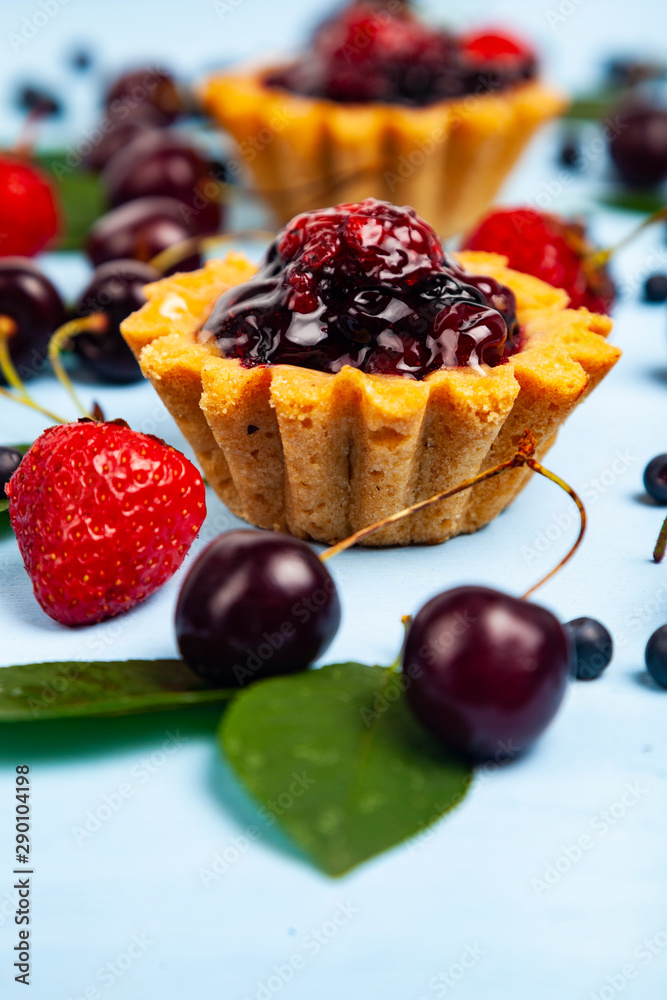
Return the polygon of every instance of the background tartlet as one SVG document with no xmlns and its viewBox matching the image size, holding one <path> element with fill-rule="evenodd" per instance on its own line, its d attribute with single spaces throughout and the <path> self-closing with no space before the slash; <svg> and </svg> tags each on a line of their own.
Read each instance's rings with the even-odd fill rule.
<svg viewBox="0 0 667 1000">
<path fill-rule="evenodd" d="M 249 168 L 254 189 L 270 204 L 278 223 L 324 204 L 359 201 L 369 196 L 414 207 L 445 238 L 469 228 L 483 215 L 534 131 L 565 108 L 565 99 L 538 79 L 538 59 L 527 45 L 509 36 L 485 32 L 458 35 L 424 24 L 406 5 L 355 0 L 323 23 L 295 63 L 227 72 L 212 77 L 203 87 L 203 105 L 237 142 L 240 160 Z"/>
</svg>

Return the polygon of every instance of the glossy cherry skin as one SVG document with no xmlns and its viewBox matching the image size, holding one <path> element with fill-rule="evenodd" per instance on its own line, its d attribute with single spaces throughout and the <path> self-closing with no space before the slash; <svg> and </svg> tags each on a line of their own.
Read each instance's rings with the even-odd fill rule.
<svg viewBox="0 0 667 1000">
<path fill-rule="evenodd" d="M 65 310 L 58 291 L 30 259 L 21 257 L 0 257 L 0 315 L 8 316 L 16 325 L 16 332 L 8 338 L 10 356 L 22 379 L 27 379 L 40 373 L 46 364 L 48 341 L 54 330 L 64 322 Z M 5 383 L 0 373 L 0 385 Z"/>
<path fill-rule="evenodd" d="M 86 168 L 96 173 L 102 171 L 113 155 L 139 135 L 164 128 L 169 124 L 168 120 L 154 105 L 144 102 L 134 106 L 120 102 L 106 109 L 98 125 L 90 133 L 90 148 L 85 147 L 84 164 Z"/>
<path fill-rule="evenodd" d="M 338 630 L 341 616 L 340 603 L 333 579 L 311 548 L 303 542 L 282 534 L 245 530 L 234 530 L 219 536 L 204 549 L 190 570 L 182 586 L 176 609 L 176 634 L 182 656 L 193 670 L 219 687 L 242 687 L 253 681 L 276 675 L 304 670 L 325 651 Z"/>
<path fill-rule="evenodd" d="M 110 204 L 114 207 L 134 199 L 147 196 L 160 196 L 174 198 L 190 208 L 189 222 L 201 233 L 212 233 L 219 229 L 223 217 L 219 199 L 222 187 L 213 167 L 188 140 L 170 130 L 153 131 L 138 136 L 111 158 L 102 174 L 102 179 Z"/>
<path fill-rule="evenodd" d="M 161 197 L 147 197 L 134 200 L 115 208 L 98 219 L 90 229 L 85 242 L 85 250 L 92 263 L 97 266 L 108 261 L 122 259 L 134 259 L 148 263 L 160 252 L 195 235 L 196 231 L 188 220 L 190 213 L 189 208 L 174 199 Z M 175 264 L 174 270 L 183 271 L 193 270 L 201 266 L 200 254 L 193 254 Z"/>
<path fill-rule="evenodd" d="M 145 303 L 146 299 L 143 289 L 146 284 L 160 279 L 160 273 L 145 263 L 133 260 L 119 260 L 105 263 L 96 269 L 91 281 L 82 294 L 75 310 L 81 317 L 102 311 L 107 316 L 109 325 L 105 333 L 78 334 L 73 341 L 76 352 L 83 365 L 105 381 L 121 384 L 140 380 L 142 376 L 138 363 L 120 332 L 120 323 Z"/>
<path fill-rule="evenodd" d="M 573 639 L 573 659 L 572 674 L 579 680 L 593 680 L 599 677 L 609 664 L 613 656 L 613 639 L 607 628 L 601 622 L 589 617 L 581 617 L 567 623 L 566 627 Z"/>
<path fill-rule="evenodd" d="M 618 118 L 618 130 L 614 135 L 610 144 L 611 157 L 622 179 L 629 185 L 643 187 L 651 187 L 661 183 L 667 176 L 667 110 L 659 107 L 645 104 L 639 104 L 622 111 Z"/>
<path fill-rule="evenodd" d="M 468 760 L 482 760 L 513 756 L 530 746 L 552 720 L 564 696 L 571 663 L 570 639 L 560 622 L 545 608 L 487 588 L 468 585 L 440 594 L 427 603 L 416 616 L 408 632 L 403 661 L 407 702 L 418 719 L 449 749 Z"/>
<path fill-rule="evenodd" d="M 107 108 L 112 109 L 122 105 L 132 109 L 148 105 L 160 112 L 166 122 L 172 122 L 184 109 L 184 103 L 172 74 L 165 71 L 149 67 L 140 67 L 123 74 L 116 78 L 108 89 L 105 101 Z"/>
<path fill-rule="evenodd" d="M 0 446 L 0 500 L 4 499 L 5 492 L 4 488 L 20 464 L 23 458 L 23 454 L 16 449 L 6 446 Z"/>
</svg>

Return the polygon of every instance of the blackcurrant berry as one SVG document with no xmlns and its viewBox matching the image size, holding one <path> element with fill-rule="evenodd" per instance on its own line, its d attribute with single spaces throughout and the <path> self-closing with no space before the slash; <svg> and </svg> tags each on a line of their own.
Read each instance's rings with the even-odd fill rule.
<svg viewBox="0 0 667 1000">
<path fill-rule="evenodd" d="M 663 274 L 655 274 L 648 277 L 644 285 L 643 294 L 643 301 L 654 304 L 661 304 L 667 301 L 667 275 Z"/>
<path fill-rule="evenodd" d="M 581 165 L 581 151 L 575 140 L 568 140 L 561 147 L 558 158 L 560 163 L 564 166 L 571 169 L 578 169 Z"/>
<path fill-rule="evenodd" d="M 655 500 L 661 504 L 667 504 L 667 454 L 660 454 L 651 460 L 646 467 L 643 476 L 643 481 L 646 492 Z"/>
<path fill-rule="evenodd" d="M 145 263 L 132 260 L 119 260 L 106 263 L 97 268 L 89 284 L 80 297 L 76 311 L 81 317 L 102 311 L 108 318 L 108 330 L 103 333 L 81 333 L 74 338 L 74 347 L 83 365 L 92 371 L 103 380 L 116 383 L 128 383 L 142 378 L 141 371 L 135 358 L 120 332 L 120 323 L 145 303 L 144 286 L 160 278 L 160 273 Z"/>
<path fill-rule="evenodd" d="M 114 207 L 134 199 L 147 196 L 160 196 L 174 198 L 190 208 L 189 221 L 201 234 L 218 231 L 222 216 L 220 201 L 222 186 L 210 164 L 187 139 L 167 130 L 153 130 L 135 138 L 113 156 L 104 170 L 102 178 L 110 203 Z"/>
<path fill-rule="evenodd" d="M 81 46 L 76 48 L 68 54 L 67 61 L 76 72 L 85 72 L 90 69 L 94 61 L 92 52 L 87 48 Z"/>
<path fill-rule="evenodd" d="M 589 680 L 598 678 L 611 661 L 613 654 L 613 640 L 611 635 L 604 625 L 597 620 L 587 617 L 580 617 L 565 624 L 572 638 L 574 647 L 573 652 L 572 673 L 578 680 Z"/>
<path fill-rule="evenodd" d="M 4 488 L 21 462 L 23 457 L 22 453 L 16 449 L 5 446 L 0 446 L 0 500 L 5 498 Z"/>
<path fill-rule="evenodd" d="M 43 117 L 56 117 L 62 114 L 62 104 L 59 98 L 49 90 L 35 85 L 25 85 L 19 89 L 17 96 L 17 104 L 20 109 L 29 113 L 35 113 Z"/>
<path fill-rule="evenodd" d="M 667 625 L 663 625 L 652 634 L 648 641 L 645 652 L 645 661 L 647 669 L 654 681 L 663 688 L 667 689 Z"/>
<path fill-rule="evenodd" d="M 161 197 L 146 197 L 131 201 L 112 210 L 98 219 L 89 231 L 85 244 L 86 252 L 92 263 L 97 266 L 111 260 L 132 259 L 149 262 L 162 251 L 195 235 L 197 230 L 188 221 L 191 212 L 188 207 L 174 199 Z M 194 254 L 179 262 L 174 269 L 182 271 L 193 270 L 201 266 L 201 256 Z"/>
<path fill-rule="evenodd" d="M 418 719 L 449 749 L 466 758 L 476 760 L 510 758 L 531 744 L 544 730 L 557 711 L 565 693 L 571 658 L 570 640 L 563 626 L 549 611 L 539 606 L 481 586 L 459 587 L 436 596 L 418 612 L 408 632 L 403 661 L 407 702 Z"/>
<path fill-rule="evenodd" d="M 242 687 L 253 681 L 271 676 L 304 670 L 327 649 L 339 626 L 341 614 L 340 604 L 335 585 L 327 569 L 307 544 L 285 535 L 247 530 L 234 530 L 221 535 L 207 546 L 191 568 L 182 586 L 176 609 L 176 634 L 182 656 L 192 669 L 212 683 L 222 687 Z"/>
<path fill-rule="evenodd" d="M 8 345 L 11 358 L 21 378 L 26 379 L 40 373 L 45 366 L 48 342 L 53 331 L 64 322 L 65 315 L 62 301 L 55 287 L 30 259 L 19 257 L 1 257 L 0 262 L 0 316 L 4 317 L 12 331 L 8 337 Z M 5 384 L 1 374 L 0 383 Z"/>
</svg>

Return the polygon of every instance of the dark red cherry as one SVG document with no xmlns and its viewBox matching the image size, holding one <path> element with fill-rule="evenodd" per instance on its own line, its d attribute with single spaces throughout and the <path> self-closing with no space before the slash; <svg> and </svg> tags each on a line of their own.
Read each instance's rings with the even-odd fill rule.
<svg viewBox="0 0 667 1000">
<path fill-rule="evenodd" d="M 75 337 L 73 343 L 81 363 L 104 381 L 116 383 L 129 383 L 142 378 L 139 366 L 130 349 L 120 333 L 120 323 L 145 303 L 146 299 L 143 289 L 145 285 L 161 278 L 160 273 L 145 263 L 133 260 L 118 260 L 104 263 L 96 269 L 91 281 L 80 297 L 76 310 L 81 317 L 102 311 L 108 319 L 108 330 L 103 333 L 82 333 Z"/>
<path fill-rule="evenodd" d="M 133 200 L 110 211 L 96 221 L 89 232 L 85 244 L 86 253 L 94 265 L 122 258 L 149 262 L 159 253 L 168 247 L 194 236 L 197 232 L 188 220 L 190 213 L 189 208 L 174 199 L 159 197 L 147 197 Z M 201 266 L 201 258 L 198 253 L 178 262 L 174 269 L 181 271 L 193 270 Z"/>
<path fill-rule="evenodd" d="M 200 233 L 216 232 L 220 226 L 222 218 L 221 198 L 223 185 L 215 169 L 199 152 L 189 140 L 169 130 L 152 131 L 138 136 L 112 157 L 102 174 L 102 180 L 111 206 L 117 206 L 134 199 L 149 196 L 172 197 L 188 206 L 190 211 L 189 222 Z"/>
<path fill-rule="evenodd" d="M 469 759 L 478 760 L 513 756 L 532 744 L 553 718 L 563 698 L 570 669 L 571 654 L 569 637 L 560 622 L 547 609 L 485 587 L 465 586 L 437 595 L 420 610 L 409 629 L 403 658 L 407 701 L 417 718 L 449 749 Z"/>
<path fill-rule="evenodd" d="M 212 683 L 221 687 L 240 687 L 266 677 L 304 670 L 326 650 L 339 628 L 341 611 L 336 587 L 327 569 L 307 544 L 285 535 L 247 530 L 234 530 L 218 537 L 204 549 L 185 578 L 176 607 L 176 635 L 182 656 L 192 669 Z"/>
<path fill-rule="evenodd" d="M 108 89 L 105 100 L 107 108 L 112 109 L 123 105 L 131 109 L 144 105 L 151 105 L 163 115 L 166 122 L 171 122 L 184 111 L 184 102 L 173 76 L 164 70 L 148 67 L 141 67 L 120 75 Z"/>
<path fill-rule="evenodd" d="M 7 317 L 14 328 L 8 339 L 10 356 L 22 379 L 27 379 L 41 372 L 46 365 L 48 342 L 53 331 L 65 321 L 65 310 L 58 291 L 35 264 L 30 259 L 21 257 L 2 257 L 0 261 L 0 316 Z M 4 378 L 0 373 L 0 383 L 4 384 Z"/>
<path fill-rule="evenodd" d="M 97 126 L 89 130 L 87 139 L 82 147 L 83 161 L 86 168 L 96 173 L 102 171 L 113 155 L 139 135 L 166 127 L 170 122 L 161 111 L 153 105 L 145 102 L 132 106 L 119 102 L 112 108 L 106 108 Z"/>
<path fill-rule="evenodd" d="M 23 458 L 22 452 L 14 448 L 6 446 L 0 446 L 0 500 L 4 499 L 5 493 L 4 487 L 9 481 L 21 462 Z"/>
<path fill-rule="evenodd" d="M 638 104 L 621 110 L 614 118 L 616 125 L 610 144 L 611 157 L 623 181 L 632 186 L 651 187 L 660 184 L 667 176 L 667 109 L 649 104 Z"/>
</svg>

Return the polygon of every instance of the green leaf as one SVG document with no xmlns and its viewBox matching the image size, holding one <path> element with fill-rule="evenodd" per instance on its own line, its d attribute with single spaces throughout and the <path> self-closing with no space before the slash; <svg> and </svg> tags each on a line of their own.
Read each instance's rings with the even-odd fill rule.
<svg viewBox="0 0 667 1000">
<path fill-rule="evenodd" d="M 329 875 L 340 875 L 364 861 L 420 832 L 460 802 L 470 785 L 471 771 L 448 755 L 415 721 L 402 696 L 402 677 L 385 668 L 345 663 L 257 683 L 244 690 L 234 701 L 221 722 L 220 743 L 236 774 L 263 807 L 262 816 L 281 825 L 296 843 Z"/>
<path fill-rule="evenodd" d="M 664 191 L 656 190 L 627 189 L 623 190 L 617 190 L 607 194 L 599 199 L 602 203 L 613 208 L 642 213 L 651 214 L 664 206 L 666 200 Z"/>
<path fill-rule="evenodd" d="M 38 159 L 42 166 L 50 173 L 62 207 L 64 218 L 64 229 L 58 242 L 58 249 L 66 250 L 79 249 L 83 244 L 86 234 L 95 220 L 107 210 L 106 199 L 100 180 L 97 175 L 73 166 L 67 153 L 56 152 L 41 155 Z"/>
<path fill-rule="evenodd" d="M 0 722 L 18 722 L 65 718 L 121 715 L 160 711 L 190 705 L 225 701 L 235 692 L 210 688 L 180 660 L 129 660 L 120 662 L 52 662 L 0 668 Z"/>
</svg>

